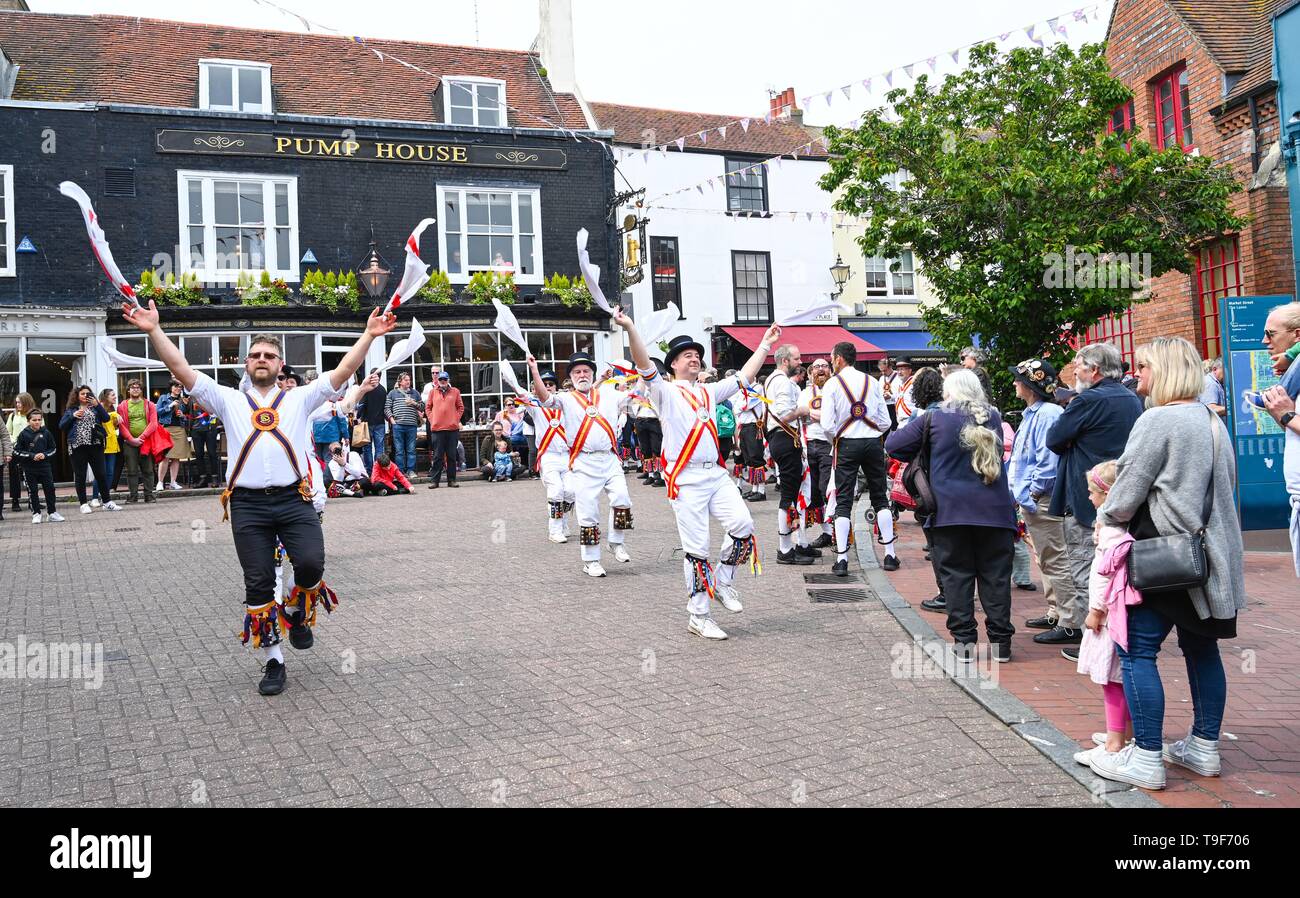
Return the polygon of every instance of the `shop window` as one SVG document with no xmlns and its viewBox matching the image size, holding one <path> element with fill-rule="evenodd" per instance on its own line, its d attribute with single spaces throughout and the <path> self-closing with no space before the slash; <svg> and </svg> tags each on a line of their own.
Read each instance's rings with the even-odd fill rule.
<svg viewBox="0 0 1300 898">
<path fill-rule="evenodd" d="M 517 284 L 543 284 L 540 209 L 540 190 L 534 189 L 479 190 L 468 188 L 438 186 L 438 205 L 443 212 L 438 221 L 440 244 L 444 250 L 439 262 L 453 283 L 465 284 L 473 272 L 490 271 L 513 274 Z"/>
<path fill-rule="evenodd" d="M 1201 350 L 1204 359 L 1214 359 L 1222 356 L 1222 342 L 1219 311 L 1219 300 L 1225 297 L 1242 295 L 1242 278 L 1238 236 L 1234 236 L 1202 247 L 1197 256 L 1198 311 L 1201 324 Z"/>
<path fill-rule="evenodd" d="M 444 79 L 444 121 L 451 124 L 496 127 L 505 127 L 507 123 L 505 92 L 505 82 L 501 80 L 458 76 L 451 76 Z"/>
</svg>

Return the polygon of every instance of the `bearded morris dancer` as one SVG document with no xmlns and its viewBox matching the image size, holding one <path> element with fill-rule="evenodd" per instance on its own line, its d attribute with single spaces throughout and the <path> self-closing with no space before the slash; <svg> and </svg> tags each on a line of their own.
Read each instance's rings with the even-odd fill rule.
<svg viewBox="0 0 1300 898">
<path fill-rule="evenodd" d="M 740 390 L 742 381 L 753 380 L 781 331 L 775 325 L 769 328 L 757 351 L 737 375 L 710 384 L 698 384 L 704 348 L 687 335 L 672 339 L 664 361 L 675 377 L 669 384 L 655 367 L 633 322 L 617 307 L 613 320 L 628 333 L 633 360 L 658 410 L 663 431 L 663 450 L 667 475 L 667 494 L 675 516 L 685 557 L 683 564 L 687 591 L 688 631 L 708 639 L 726 639 L 726 634 L 710 616 L 709 597 L 717 598 L 731 613 L 744 610 L 732 581 L 738 565 L 748 560 L 758 570 L 753 521 L 736 484 L 732 480 L 721 456 L 715 420 L 716 406 Z M 716 569 L 709 565 L 709 516 L 717 518 L 725 531 Z"/>
<path fill-rule="evenodd" d="M 738 483 L 747 483 L 749 488 L 746 498 L 750 501 L 765 501 L 765 486 L 768 473 L 766 457 L 766 443 L 761 422 L 765 407 L 760 388 L 755 384 L 746 386 L 734 404 L 738 429 L 741 461 L 734 471 Z"/>
<path fill-rule="evenodd" d="M 525 411 L 532 416 L 537 437 L 535 470 L 540 474 L 548 501 L 548 537 L 550 541 L 562 544 L 568 541 L 568 518 L 575 505 L 575 496 L 572 483 L 573 477 L 568 466 L 570 448 L 563 420 L 563 410 L 559 408 L 547 408 L 536 404 L 536 400 L 521 394 L 521 398 L 530 399 Z M 540 371 L 540 381 L 552 392 L 557 390 L 558 379 L 552 370 Z"/>
<path fill-rule="evenodd" d="M 266 663 L 258 691 L 265 696 L 282 693 L 287 679 L 281 645 L 281 622 L 289 627 L 291 644 L 298 649 L 311 648 L 317 605 L 331 611 L 338 599 L 324 581 L 324 539 L 320 521 L 312 505 L 312 487 L 321 474 L 305 463 L 305 447 L 311 446 L 308 415 L 326 401 L 337 399 L 375 340 L 394 330 L 396 317 L 373 310 L 364 333 L 334 370 L 308 386 L 288 391 L 277 386 L 276 379 L 285 362 L 279 338 L 260 334 L 251 338 L 245 368 L 253 386 L 246 392 L 219 385 L 209 376 L 195 371 L 161 327 L 154 302 L 147 309 L 124 303 L 124 316 L 148 336 L 157 355 L 190 393 L 224 421 L 228 441 L 227 488 L 221 497 L 236 536 L 235 547 L 245 578 L 244 642 L 261 651 Z M 276 600 L 275 561 L 277 540 L 292 558 L 299 583 L 288 607 L 282 610 Z"/>
<path fill-rule="evenodd" d="M 896 553 L 892 511 L 888 493 L 883 437 L 889 428 L 889 415 L 879 380 L 853 368 L 858 350 L 851 342 L 836 343 L 832 351 L 832 363 L 835 373 L 826 383 L 821 410 L 821 428 L 833 441 L 835 539 L 837 558 L 831 572 L 840 577 L 847 576 L 852 509 L 858 472 L 863 471 L 880 535 L 880 542 L 886 546 L 886 558 L 882 565 L 885 570 L 897 570 L 899 566 Z"/>
<path fill-rule="evenodd" d="M 811 499 L 805 513 L 805 528 L 810 529 L 817 525 L 821 525 L 822 533 L 808 544 L 815 549 L 832 546 L 834 533 L 833 512 L 825 507 L 833 470 L 831 448 L 820 422 L 824 386 L 831 374 L 830 364 L 824 359 L 816 359 L 809 367 L 809 383 L 801 392 L 799 402 L 801 410 L 806 410 L 806 414 L 802 419 L 804 440 L 811 484 Z"/>
<path fill-rule="evenodd" d="M 768 376 L 763 389 L 768 401 L 764 422 L 770 453 L 778 468 L 780 499 L 777 517 L 777 530 L 780 542 L 776 563 L 790 565 L 810 565 L 823 553 L 807 545 L 799 501 L 804 472 L 803 446 L 795 421 L 807 411 L 800 408 L 800 390 L 789 376 L 801 363 L 798 346 L 787 344 L 777 349 L 774 356 L 778 368 Z"/>
<path fill-rule="evenodd" d="M 544 409 L 562 409 L 564 429 L 569 443 L 567 466 L 571 473 L 579 530 L 583 572 L 592 577 L 603 577 L 607 574 L 601 564 L 599 502 L 602 491 L 609 497 L 609 545 L 615 559 L 624 563 L 632 561 L 624 545 L 624 533 L 632 528 L 632 509 L 625 476 L 618 453 L 617 426 L 619 414 L 629 403 L 630 393 L 595 386 L 596 362 L 586 353 L 575 353 L 569 359 L 568 376 L 574 386 L 570 392 L 553 392 L 543 381 L 534 357 L 528 359 L 536 397 Z"/>
</svg>

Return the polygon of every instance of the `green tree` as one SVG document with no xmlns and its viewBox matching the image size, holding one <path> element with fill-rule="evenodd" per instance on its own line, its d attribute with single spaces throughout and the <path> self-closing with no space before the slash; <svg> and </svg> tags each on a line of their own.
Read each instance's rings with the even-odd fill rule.
<svg viewBox="0 0 1300 898">
<path fill-rule="evenodd" d="M 925 322 L 938 343 L 953 353 L 980 336 L 990 352 L 988 368 L 1004 400 L 1010 381 L 1006 368 L 1023 359 L 1047 355 L 1060 364 L 1068 360 L 1070 340 L 1101 319 L 1146 298 L 1132 289 L 1139 273 L 1153 278 L 1170 270 L 1189 271 L 1196 245 L 1244 224 L 1229 211 L 1229 196 L 1241 188 L 1226 169 L 1208 158 L 1188 155 L 1176 148 L 1160 151 L 1133 133 L 1105 134 L 1112 110 L 1133 98 L 1130 89 L 1111 76 L 1102 45 L 1013 50 L 1003 56 L 991 43 L 973 47 L 968 68 L 936 85 L 922 75 L 910 91 L 898 88 L 887 94 L 887 108 L 868 111 L 857 130 L 829 128 L 830 170 L 821 183 L 826 190 L 843 189 L 835 208 L 869 220 L 860 244 L 865 254 L 890 257 L 909 247 L 920 271 L 933 285 L 942 304 L 923 311 Z M 1065 264 L 1067 258 L 1098 262 L 1092 270 Z"/>
</svg>

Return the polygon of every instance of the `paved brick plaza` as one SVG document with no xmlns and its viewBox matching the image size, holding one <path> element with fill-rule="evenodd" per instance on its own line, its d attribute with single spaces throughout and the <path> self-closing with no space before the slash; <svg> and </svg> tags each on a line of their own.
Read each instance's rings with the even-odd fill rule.
<svg viewBox="0 0 1300 898">
<path fill-rule="evenodd" d="M 580 576 L 576 546 L 545 542 L 541 484 L 470 484 L 457 491 L 418 489 L 415 496 L 332 501 L 326 518 L 327 578 L 341 594 L 342 608 L 318 628 L 315 649 L 288 655 L 289 688 L 276 699 L 257 696 L 258 665 L 236 639 L 243 579 L 215 496 L 166 499 L 116 514 L 70 515 L 67 523 L 32 526 L 24 515 L 0 524 L 0 548 L 7 572 L 2 641 L 102 643 L 107 658 L 100 690 L 67 681 L 0 679 L 0 803 L 7 805 L 297 806 L 302 805 L 883 805 L 887 806 L 1092 805 L 1090 794 L 946 679 L 891 677 L 891 652 L 906 636 L 879 602 L 813 603 L 802 574 L 830 569 L 777 567 L 771 539 L 775 502 L 756 505 L 766 565 L 761 579 L 740 575 L 745 614 L 716 613 L 732 639 L 712 644 L 687 634 L 675 533 L 664 494 L 635 483 L 636 529 L 628 543 L 635 560 L 599 582 Z"/>
</svg>

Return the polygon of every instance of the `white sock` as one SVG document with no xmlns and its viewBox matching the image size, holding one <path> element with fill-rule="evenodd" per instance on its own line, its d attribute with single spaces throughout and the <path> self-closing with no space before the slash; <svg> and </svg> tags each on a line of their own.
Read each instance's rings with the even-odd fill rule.
<svg viewBox="0 0 1300 898">
<path fill-rule="evenodd" d="M 891 509 L 886 508 L 877 511 L 877 521 L 880 531 L 880 541 L 885 544 L 885 554 L 890 557 L 896 557 L 896 549 L 894 541 L 893 514 Z"/>
<path fill-rule="evenodd" d="M 276 645 L 262 648 L 264 662 L 275 660 L 283 664 L 284 662 L 281 646 L 278 642 Z"/>
<path fill-rule="evenodd" d="M 837 554 L 837 561 L 846 561 L 848 557 L 848 543 L 851 526 L 851 520 L 847 517 L 836 517 L 834 523 L 836 548 Z"/>
<path fill-rule="evenodd" d="M 797 520 L 795 535 L 798 545 L 805 548 L 808 548 L 808 543 L 803 515 L 799 514 Z"/>
<path fill-rule="evenodd" d="M 833 520 L 829 521 L 825 521 L 821 524 L 823 533 L 830 536 L 834 537 L 834 527 Z"/>
<path fill-rule="evenodd" d="M 794 539 L 792 533 L 788 531 L 782 532 L 782 528 L 786 527 L 786 510 L 781 508 L 777 508 L 778 526 L 778 531 L 781 553 L 786 553 L 792 551 L 794 544 Z"/>
</svg>

